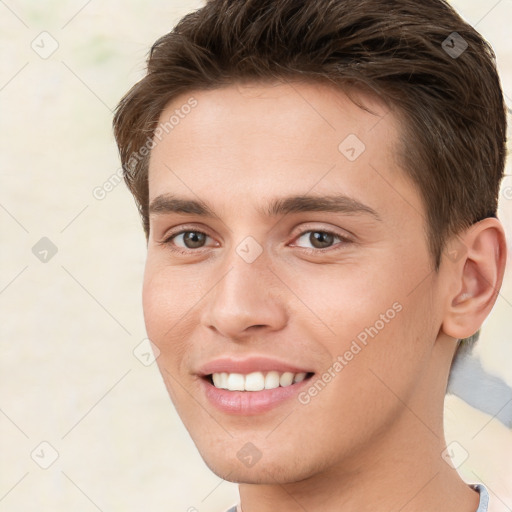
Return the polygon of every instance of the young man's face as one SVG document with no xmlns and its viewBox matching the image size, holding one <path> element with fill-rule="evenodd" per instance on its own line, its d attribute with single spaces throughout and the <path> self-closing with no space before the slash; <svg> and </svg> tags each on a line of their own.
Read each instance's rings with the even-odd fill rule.
<svg viewBox="0 0 512 512">
<path fill-rule="evenodd" d="M 443 265 L 439 274 L 433 271 L 426 240 L 425 215 L 419 193 L 398 165 L 396 155 L 400 127 L 394 115 L 368 96 L 362 99 L 377 116 L 358 107 L 343 94 L 325 85 L 298 84 L 235 86 L 183 95 L 166 108 L 160 119 L 163 124 L 179 109 L 179 120 L 152 149 L 149 174 L 150 230 L 143 296 L 147 334 L 160 351 L 158 364 L 174 405 L 208 466 L 226 480 L 250 482 L 291 482 L 310 477 L 338 464 L 346 470 L 366 467 L 414 423 L 422 411 L 437 411 L 443 386 L 432 387 L 433 364 L 439 364 L 437 340 L 443 317 Z M 174 211 L 170 198 L 200 203 L 213 214 L 204 214 L 196 207 L 181 213 Z M 337 208 L 312 208 L 323 197 L 338 198 Z M 433 433 L 423 425 L 411 443 L 420 443 Z M 270 389 L 251 391 L 220 389 L 213 385 L 211 373 L 219 387 L 259 389 L 266 384 Z M 180 109 L 192 95 L 198 102 L 194 108 Z M 296 196 L 308 197 L 300 203 L 286 200 Z"/>
</svg>

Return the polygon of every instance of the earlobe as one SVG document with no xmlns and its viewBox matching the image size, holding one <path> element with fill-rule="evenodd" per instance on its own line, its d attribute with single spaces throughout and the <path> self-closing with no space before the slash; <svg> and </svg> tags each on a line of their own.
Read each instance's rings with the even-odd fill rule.
<svg viewBox="0 0 512 512">
<path fill-rule="evenodd" d="M 467 231 L 457 236 L 457 245 L 463 244 L 465 248 L 463 257 L 458 262 L 448 257 L 444 257 L 445 272 L 449 272 L 454 278 L 454 284 L 447 301 L 447 306 L 442 326 L 442 331 L 451 337 L 461 339 L 472 336 L 481 326 L 493 307 L 502 284 L 506 260 L 506 243 L 504 231 L 501 222 L 495 218 L 486 218 L 470 227 Z"/>
</svg>

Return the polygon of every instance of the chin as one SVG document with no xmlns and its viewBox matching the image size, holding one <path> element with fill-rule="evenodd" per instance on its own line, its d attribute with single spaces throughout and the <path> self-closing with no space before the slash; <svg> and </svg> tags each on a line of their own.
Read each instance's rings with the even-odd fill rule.
<svg viewBox="0 0 512 512">
<path fill-rule="evenodd" d="M 217 461 L 210 463 L 204 458 L 206 464 L 211 471 L 224 480 L 239 484 L 257 484 L 262 485 L 285 484 L 299 481 L 305 479 L 296 473 L 292 468 L 286 468 L 272 464 L 264 464 L 261 460 L 257 467 L 242 467 L 232 461 L 225 463 L 220 463 Z"/>
<path fill-rule="evenodd" d="M 235 483 L 260 484 L 285 484 L 297 482 L 309 478 L 325 469 L 321 464 L 316 464 L 312 461 L 287 453 L 283 453 L 276 450 L 267 451 L 268 456 L 261 452 L 261 458 L 257 459 L 258 455 L 254 452 L 252 460 L 250 457 L 251 447 L 239 450 L 235 456 L 228 456 L 228 450 L 218 450 L 212 451 L 210 447 L 200 451 L 200 454 L 208 468 L 222 479 Z M 322 462 L 327 465 L 326 457 Z"/>
</svg>

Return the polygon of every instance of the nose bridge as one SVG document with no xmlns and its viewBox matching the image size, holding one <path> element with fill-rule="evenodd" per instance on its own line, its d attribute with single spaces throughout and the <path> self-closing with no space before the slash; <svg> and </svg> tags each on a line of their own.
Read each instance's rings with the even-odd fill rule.
<svg viewBox="0 0 512 512">
<path fill-rule="evenodd" d="M 252 237 L 248 237 L 232 248 L 226 256 L 224 276 L 216 287 L 216 303 L 221 307 L 225 307 L 235 314 L 239 311 L 248 313 L 251 309 L 264 301 L 268 303 L 270 298 L 270 285 L 269 274 L 271 275 L 268 256 L 261 245 Z"/>
<path fill-rule="evenodd" d="M 228 337 L 241 337 L 247 329 L 253 326 L 266 326 L 272 329 L 280 328 L 286 321 L 286 313 L 279 287 L 279 281 L 273 273 L 267 251 L 252 237 L 246 237 L 237 245 L 232 247 L 225 253 L 223 261 L 218 268 L 220 277 L 214 286 L 208 304 L 203 322 Z"/>
</svg>

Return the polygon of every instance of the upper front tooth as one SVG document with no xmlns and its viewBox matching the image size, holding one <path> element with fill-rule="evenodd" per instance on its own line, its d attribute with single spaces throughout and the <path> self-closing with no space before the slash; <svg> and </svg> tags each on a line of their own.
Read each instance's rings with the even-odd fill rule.
<svg viewBox="0 0 512 512">
<path fill-rule="evenodd" d="M 227 387 L 229 390 L 236 391 L 244 391 L 245 389 L 245 379 L 243 375 L 235 373 L 232 373 L 228 375 L 227 383 Z"/>
<path fill-rule="evenodd" d="M 266 389 L 274 389 L 280 386 L 284 387 L 296 383 L 303 381 L 306 377 L 306 373 L 299 373 L 295 374 L 291 372 L 285 372 L 281 374 L 276 371 L 270 371 L 265 374 L 262 372 L 253 372 L 246 375 L 235 373 L 220 372 L 212 374 L 212 380 L 215 387 L 232 391 L 260 391 Z"/>
<path fill-rule="evenodd" d="M 265 389 L 265 378 L 261 372 L 255 372 L 248 374 L 245 378 L 245 391 L 260 391 Z"/>
</svg>

